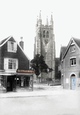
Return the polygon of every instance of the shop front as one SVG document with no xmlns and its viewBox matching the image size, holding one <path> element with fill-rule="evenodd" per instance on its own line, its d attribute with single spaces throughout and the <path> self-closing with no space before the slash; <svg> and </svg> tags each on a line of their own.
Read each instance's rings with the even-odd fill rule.
<svg viewBox="0 0 80 115">
<path fill-rule="evenodd" d="M 14 91 L 15 93 L 18 89 L 23 88 L 33 90 L 33 75 L 35 73 L 31 70 L 24 70 L 26 71 L 21 70 L 17 70 L 17 72 L 16 73 L 12 73 L 0 72 L 0 91 L 3 92 L 9 92 Z"/>
</svg>

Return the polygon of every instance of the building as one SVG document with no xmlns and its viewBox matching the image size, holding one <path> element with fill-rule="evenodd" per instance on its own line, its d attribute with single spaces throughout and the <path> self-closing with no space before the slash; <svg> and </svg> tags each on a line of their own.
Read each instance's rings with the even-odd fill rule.
<svg viewBox="0 0 80 115">
<path fill-rule="evenodd" d="M 46 25 L 44 25 L 43 26 L 41 17 L 41 13 L 40 11 L 39 18 L 37 19 L 36 30 L 36 34 L 34 46 L 34 56 L 37 54 L 43 55 L 46 63 L 49 67 L 50 68 L 54 69 L 53 70 L 53 71 L 47 74 L 42 72 L 41 75 L 41 77 L 43 81 L 46 80 L 47 76 L 48 77 L 52 79 L 56 78 L 55 77 L 55 42 L 53 30 L 54 30 L 53 27 L 53 16 L 51 15 L 50 25 L 48 22 L 48 17 L 46 20 Z"/>
<path fill-rule="evenodd" d="M 25 87 L 26 88 L 30 86 L 30 82 L 33 78 L 32 75 L 33 77 L 33 72 L 28 71 L 29 69 L 30 61 L 29 59 L 25 54 L 23 50 L 24 44 L 25 43 L 21 40 L 19 44 L 18 44 L 12 36 L 10 36 L 0 42 L 0 91 L 16 91 L 17 89 Z"/>
<path fill-rule="evenodd" d="M 61 74 L 60 73 L 62 72 L 59 71 L 60 59 L 59 58 L 55 58 L 55 81 L 56 79 L 61 80 Z"/>
<path fill-rule="evenodd" d="M 72 38 L 71 38 L 67 46 L 65 47 L 61 47 L 60 56 L 60 65 L 61 75 L 62 83 L 61 83 L 63 86 L 63 88 L 68 89 L 73 89 L 71 90 L 78 89 L 80 88 L 80 39 Z"/>
</svg>

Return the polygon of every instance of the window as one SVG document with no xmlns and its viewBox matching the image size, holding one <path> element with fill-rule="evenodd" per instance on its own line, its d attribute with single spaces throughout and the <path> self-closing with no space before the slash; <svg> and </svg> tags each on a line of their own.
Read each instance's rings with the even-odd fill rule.
<svg viewBox="0 0 80 115">
<path fill-rule="evenodd" d="M 8 62 L 8 69 L 16 69 L 16 60 L 14 59 L 9 59 Z"/>
<path fill-rule="evenodd" d="M 17 70 L 18 68 L 18 59 L 8 58 L 4 58 L 4 69 L 7 70 Z"/>
<path fill-rule="evenodd" d="M 43 38 L 45 38 L 45 29 L 43 32 Z"/>
<path fill-rule="evenodd" d="M 70 64 L 71 66 L 76 65 L 76 58 L 71 58 L 70 60 Z"/>
<path fill-rule="evenodd" d="M 17 46 L 16 42 L 10 41 L 9 40 L 7 45 L 8 45 L 7 49 L 8 47 L 8 52 L 16 52 L 17 50 Z"/>
<path fill-rule="evenodd" d="M 70 48 L 70 52 L 75 52 L 75 45 L 71 45 Z"/>
<path fill-rule="evenodd" d="M 49 38 L 49 32 L 47 30 L 46 34 L 46 38 Z"/>
</svg>

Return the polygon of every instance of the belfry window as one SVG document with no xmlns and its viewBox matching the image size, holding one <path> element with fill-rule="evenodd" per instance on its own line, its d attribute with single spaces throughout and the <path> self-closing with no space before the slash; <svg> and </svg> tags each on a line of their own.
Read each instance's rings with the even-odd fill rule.
<svg viewBox="0 0 80 115">
<path fill-rule="evenodd" d="M 49 38 L 49 32 L 47 30 L 46 34 L 46 38 Z"/>
<path fill-rule="evenodd" d="M 45 29 L 43 32 L 43 38 L 45 38 Z"/>
</svg>

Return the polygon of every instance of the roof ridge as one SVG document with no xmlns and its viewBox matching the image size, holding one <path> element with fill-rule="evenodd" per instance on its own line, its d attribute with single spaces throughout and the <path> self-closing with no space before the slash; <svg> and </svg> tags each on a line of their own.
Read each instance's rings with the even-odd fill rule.
<svg viewBox="0 0 80 115">
<path fill-rule="evenodd" d="M 14 36 L 10 36 L 4 39 L 0 42 L 0 47 L 1 47 L 12 37 Z"/>
<path fill-rule="evenodd" d="M 76 40 L 80 40 L 80 38 L 77 38 L 73 37 L 71 38 L 75 40 L 76 38 Z"/>
<path fill-rule="evenodd" d="M 3 41 L 1 45 L 0 43 L 0 47 L 1 47 L 12 37 L 13 37 L 14 40 L 14 37 L 12 36 L 8 36 L 10 37 L 8 37 L 3 40 L 1 41 Z M 30 59 L 26 54 L 22 48 L 16 40 L 16 42 L 17 44 L 22 51 L 26 57 L 26 59 L 27 57 L 30 62 Z"/>
</svg>

